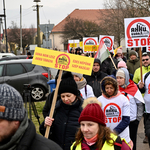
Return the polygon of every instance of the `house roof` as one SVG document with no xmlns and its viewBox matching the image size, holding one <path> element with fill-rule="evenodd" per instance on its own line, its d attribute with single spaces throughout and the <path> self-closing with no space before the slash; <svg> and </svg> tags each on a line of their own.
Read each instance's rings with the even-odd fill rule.
<svg viewBox="0 0 150 150">
<path fill-rule="evenodd" d="M 54 27 L 52 31 L 53 32 L 63 32 L 63 28 L 67 21 L 67 17 L 80 19 L 85 20 L 91 21 L 97 23 L 101 22 L 100 21 L 100 15 L 101 11 L 103 13 L 107 13 L 108 10 L 106 9 L 75 9 L 73 12 L 68 15 L 68 16 L 55 26 Z"/>
</svg>

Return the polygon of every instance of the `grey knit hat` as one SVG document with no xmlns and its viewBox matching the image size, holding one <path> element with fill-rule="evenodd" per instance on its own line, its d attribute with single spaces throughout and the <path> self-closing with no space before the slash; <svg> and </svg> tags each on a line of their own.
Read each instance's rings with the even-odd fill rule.
<svg viewBox="0 0 150 150">
<path fill-rule="evenodd" d="M 24 108 L 22 96 L 20 94 L 16 89 L 11 86 L 7 84 L 0 84 L 0 117 L 1 119 L 10 120 L 22 121 L 25 115 L 25 108 Z"/>
<path fill-rule="evenodd" d="M 83 74 L 72 72 L 72 75 L 75 75 L 79 77 L 80 79 L 81 80 L 83 76 Z"/>
</svg>

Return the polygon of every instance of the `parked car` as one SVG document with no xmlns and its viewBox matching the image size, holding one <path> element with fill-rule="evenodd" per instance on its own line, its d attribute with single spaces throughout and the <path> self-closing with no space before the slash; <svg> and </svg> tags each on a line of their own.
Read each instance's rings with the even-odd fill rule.
<svg viewBox="0 0 150 150">
<path fill-rule="evenodd" d="M 8 57 L 4 57 L 0 58 L 0 63 L 1 61 L 10 60 L 22 59 L 26 59 L 27 57 L 27 55 L 16 55 L 14 56 Z"/>
<path fill-rule="evenodd" d="M 30 84 L 33 88 L 31 91 L 32 99 L 33 97 L 34 101 L 39 101 L 44 99 L 45 97 L 45 95 L 48 91 L 48 87 L 49 85 L 47 84 L 48 80 L 48 68 L 46 67 L 35 65 L 32 64 L 32 59 L 21 59 L 19 60 L 12 60 L 0 62 L 0 84 L 2 83 L 6 83 L 12 86 L 16 89 L 22 94 L 24 89 L 24 84 Z M 50 80 L 51 78 L 51 72 L 50 74 Z"/>
<path fill-rule="evenodd" d="M 11 53 L 0 53 L 0 58 L 6 57 L 17 56 L 15 54 Z"/>
</svg>

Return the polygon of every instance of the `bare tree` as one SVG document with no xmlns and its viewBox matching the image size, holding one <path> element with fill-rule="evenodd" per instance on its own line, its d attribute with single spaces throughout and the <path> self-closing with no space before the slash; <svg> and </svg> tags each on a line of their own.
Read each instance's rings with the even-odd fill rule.
<svg viewBox="0 0 150 150">
<path fill-rule="evenodd" d="M 101 24 L 100 25 L 103 29 L 105 33 L 106 34 L 115 36 L 115 40 L 120 46 L 121 39 L 124 38 L 124 18 L 144 17 L 148 16 L 149 12 L 148 5 L 147 7 L 148 3 L 149 0 L 106 0 L 104 4 L 105 9 L 107 9 L 107 11 L 100 11 L 100 15 L 99 19 L 101 20 Z"/>
<path fill-rule="evenodd" d="M 86 20 L 83 20 L 75 18 L 71 18 L 68 16 L 66 21 L 67 21 L 63 29 L 63 36 L 62 36 L 64 40 L 63 42 L 65 42 L 69 39 L 80 39 L 80 42 L 83 38 L 84 37 L 92 37 L 99 36 L 99 34 L 101 31 L 101 30 L 98 24 L 97 23 Z"/>
<path fill-rule="evenodd" d="M 15 44 L 19 45 L 17 46 L 20 47 L 20 30 L 16 23 L 14 22 L 12 22 L 12 23 L 8 30 L 8 41 L 10 46 L 13 44 L 11 43 Z M 33 44 L 33 42 L 36 32 L 36 30 L 33 26 L 32 24 L 30 28 L 28 28 L 22 29 L 22 47 L 24 48 L 26 45 Z"/>
</svg>

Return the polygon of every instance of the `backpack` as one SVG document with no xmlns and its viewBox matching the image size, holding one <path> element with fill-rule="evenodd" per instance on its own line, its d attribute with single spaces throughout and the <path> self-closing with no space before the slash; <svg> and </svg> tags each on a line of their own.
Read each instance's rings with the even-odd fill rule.
<svg viewBox="0 0 150 150">
<path fill-rule="evenodd" d="M 121 147 L 122 147 L 122 142 L 120 136 L 118 136 L 114 144 L 114 150 L 121 150 Z M 76 146 L 74 145 L 72 150 L 75 150 L 76 149 Z M 105 142 L 105 140 L 104 141 L 103 143 Z M 105 138 L 104 138 L 105 139 Z"/>
</svg>

